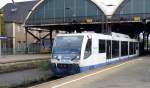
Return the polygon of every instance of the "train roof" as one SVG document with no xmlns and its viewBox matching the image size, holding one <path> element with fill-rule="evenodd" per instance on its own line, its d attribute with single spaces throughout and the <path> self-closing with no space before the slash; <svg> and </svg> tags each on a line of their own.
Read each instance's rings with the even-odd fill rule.
<svg viewBox="0 0 150 88">
<path fill-rule="evenodd" d="M 79 33 L 65 34 L 59 34 L 56 36 L 87 36 L 87 35 L 96 37 L 100 37 L 102 39 L 106 39 L 119 40 L 123 40 L 121 41 L 125 40 L 134 41 L 138 41 L 135 39 L 129 38 L 131 37 L 125 34 L 118 33 L 112 32 L 112 34 L 111 35 L 107 35 L 100 33 L 87 32 L 85 33 Z"/>
<path fill-rule="evenodd" d="M 92 33 L 88 32 L 86 33 L 79 33 L 65 34 L 59 34 L 56 36 L 73 36 L 78 35 L 78 36 L 91 35 L 97 35 L 110 36 L 115 37 L 126 38 L 130 38 L 128 35 L 119 33 L 112 32 L 112 35 L 107 35 L 100 33 Z"/>
</svg>

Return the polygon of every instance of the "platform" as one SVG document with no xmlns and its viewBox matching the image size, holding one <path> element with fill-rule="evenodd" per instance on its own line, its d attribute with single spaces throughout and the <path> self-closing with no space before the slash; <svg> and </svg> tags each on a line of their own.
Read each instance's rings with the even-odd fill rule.
<svg viewBox="0 0 150 88">
<path fill-rule="evenodd" d="M 100 68 L 95 70 L 84 73 L 80 73 L 75 75 L 66 77 L 52 81 L 37 85 L 30 87 L 31 88 L 150 88 L 150 56 L 145 56 L 143 57 L 139 57 L 129 61 L 124 62 L 114 65 L 108 66 L 104 68 Z"/>
<path fill-rule="evenodd" d="M 37 60 L 41 59 L 42 60 L 50 58 L 50 55 L 48 54 L 25 54 L 23 55 L 11 55 L 1 56 L 0 59 L 0 64 L 10 63 L 17 62 L 21 62 L 33 60 Z"/>
</svg>

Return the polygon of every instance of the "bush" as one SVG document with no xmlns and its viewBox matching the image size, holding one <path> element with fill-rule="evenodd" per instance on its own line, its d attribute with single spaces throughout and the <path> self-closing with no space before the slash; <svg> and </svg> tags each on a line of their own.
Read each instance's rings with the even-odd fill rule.
<svg viewBox="0 0 150 88">
<path fill-rule="evenodd" d="M 40 65 L 39 65 L 41 70 L 45 70 L 46 71 L 50 69 L 50 62 L 49 61 L 45 61 L 45 62 L 40 63 Z"/>
</svg>

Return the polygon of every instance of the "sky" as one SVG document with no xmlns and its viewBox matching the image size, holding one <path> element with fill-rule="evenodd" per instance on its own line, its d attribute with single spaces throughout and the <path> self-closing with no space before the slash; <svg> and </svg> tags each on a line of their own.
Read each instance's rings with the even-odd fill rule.
<svg viewBox="0 0 150 88">
<path fill-rule="evenodd" d="M 106 15 L 111 15 L 115 12 L 117 8 L 124 0 L 90 0 L 96 3 L 103 11 Z"/>
<path fill-rule="evenodd" d="M 12 0 L 0 0 L 0 8 L 2 8 L 5 4 L 10 3 L 12 3 Z M 32 1 L 30 0 L 14 0 L 15 2 L 28 1 Z"/>
</svg>

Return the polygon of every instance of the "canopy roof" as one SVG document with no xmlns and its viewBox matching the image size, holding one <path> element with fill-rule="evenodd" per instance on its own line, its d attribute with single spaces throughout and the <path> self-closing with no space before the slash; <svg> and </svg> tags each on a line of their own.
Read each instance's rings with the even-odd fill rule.
<svg viewBox="0 0 150 88">
<path fill-rule="evenodd" d="M 106 15 L 109 17 L 110 17 L 114 14 L 118 7 L 122 4 L 124 0 L 90 0 L 93 1 L 105 14 Z"/>
<path fill-rule="evenodd" d="M 25 23 L 24 22 L 26 17 L 33 7 L 38 1 L 28 1 L 24 2 L 16 2 L 15 5 L 15 7 L 13 3 L 9 3 L 5 5 L 2 9 L 4 11 L 5 17 L 5 21 L 8 22 Z"/>
</svg>

